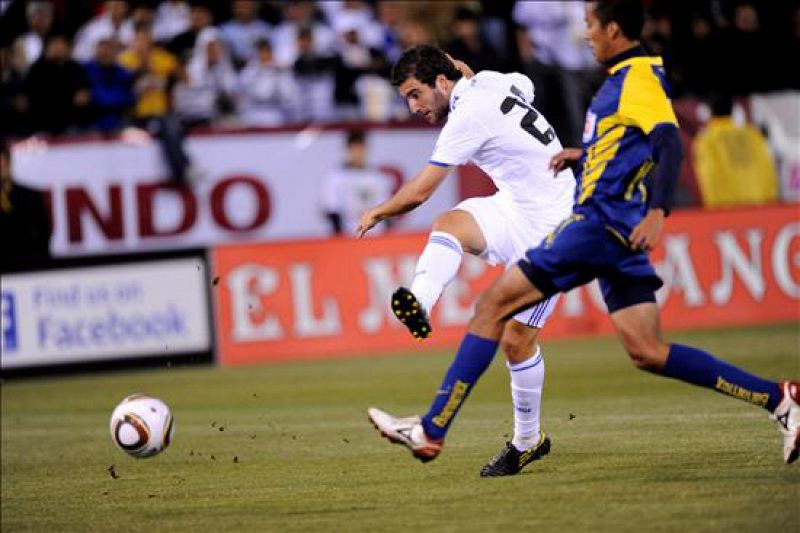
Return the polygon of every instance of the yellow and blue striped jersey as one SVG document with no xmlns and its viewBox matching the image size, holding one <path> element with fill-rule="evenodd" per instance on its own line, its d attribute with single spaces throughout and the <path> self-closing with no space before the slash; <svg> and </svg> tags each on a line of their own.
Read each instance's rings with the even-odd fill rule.
<svg viewBox="0 0 800 533">
<path fill-rule="evenodd" d="M 583 153 L 576 192 L 575 212 L 590 216 L 599 216 L 613 230 L 626 238 L 647 212 L 648 196 L 647 180 L 655 165 L 652 146 L 647 136 L 659 125 L 678 125 L 669 97 L 662 58 L 647 56 L 641 47 L 620 55 L 617 61 L 609 68 L 607 77 L 593 99 L 587 113 L 583 136 Z"/>
</svg>

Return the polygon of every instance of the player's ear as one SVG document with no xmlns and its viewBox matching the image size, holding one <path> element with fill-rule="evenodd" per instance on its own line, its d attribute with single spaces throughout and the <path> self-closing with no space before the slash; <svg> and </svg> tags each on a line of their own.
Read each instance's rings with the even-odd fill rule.
<svg viewBox="0 0 800 533">
<path fill-rule="evenodd" d="M 608 38 L 612 40 L 620 36 L 621 36 L 621 29 L 618 23 L 614 21 L 610 21 L 604 29 Z"/>
<path fill-rule="evenodd" d="M 435 80 L 435 88 L 436 88 L 443 91 L 446 89 L 448 79 L 447 78 L 444 74 L 438 74 Z"/>
</svg>

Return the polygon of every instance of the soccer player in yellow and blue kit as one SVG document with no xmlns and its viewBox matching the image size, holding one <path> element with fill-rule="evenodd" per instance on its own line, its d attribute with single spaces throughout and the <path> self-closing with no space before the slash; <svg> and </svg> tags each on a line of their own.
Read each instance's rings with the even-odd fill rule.
<svg viewBox="0 0 800 533">
<path fill-rule="evenodd" d="M 416 457 L 426 462 L 439 455 L 447 430 L 472 388 L 493 359 L 505 323 L 512 315 L 552 295 L 598 279 L 612 322 L 627 353 L 638 368 L 721 392 L 767 409 L 783 434 L 783 459 L 787 464 L 795 461 L 800 453 L 800 382 L 776 382 L 755 376 L 697 348 L 663 341 L 655 292 L 662 284 L 646 254 L 657 242 L 670 207 L 682 157 L 677 122 L 671 106 L 661 58 L 648 56 L 638 41 L 644 18 L 641 0 L 605 0 L 586 3 L 586 37 L 597 60 L 605 65 L 608 75 L 592 101 L 586 117 L 582 149 L 566 149 L 550 161 L 554 172 L 574 162 L 579 168 L 574 212 L 512 269 L 507 270 L 480 298 L 466 335 L 427 414 L 422 417 L 397 418 L 382 412 L 376 425 L 391 441 L 406 445 Z M 508 463 L 520 458 L 506 447 L 490 463 L 497 475 L 513 470 Z"/>
</svg>

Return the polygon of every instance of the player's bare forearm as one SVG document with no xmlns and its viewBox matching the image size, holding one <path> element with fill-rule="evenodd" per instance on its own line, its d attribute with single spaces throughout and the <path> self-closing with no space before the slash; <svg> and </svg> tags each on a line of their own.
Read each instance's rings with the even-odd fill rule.
<svg viewBox="0 0 800 533">
<path fill-rule="evenodd" d="M 431 196 L 432 192 L 420 188 L 413 180 L 404 184 L 390 199 L 374 208 L 381 220 L 404 214 L 414 209 L 426 201 Z"/>
<path fill-rule="evenodd" d="M 639 222 L 630 235 L 629 240 L 634 248 L 648 251 L 653 249 L 658 243 L 663 228 L 665 213 L 663 209 L 657 208 L 649 210 L 645 217 Z"/>
<path fill-rule="evenodd" d="M 362 215 L 356 232 L 359 237 L 363 237 L 366 232 L 380 222 L 387 219 L 409 212 L 423 203 L 432 195 L 449 172 L 450 167 L 442 167 L 428 164 L 416 177 L 404 184 L 388 201 L 368 210 Z"/>
</svg>

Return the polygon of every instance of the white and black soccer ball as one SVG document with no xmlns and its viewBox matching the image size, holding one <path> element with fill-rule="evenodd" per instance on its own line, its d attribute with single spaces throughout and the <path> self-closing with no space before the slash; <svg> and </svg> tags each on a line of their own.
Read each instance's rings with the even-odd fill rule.
<svg viewBox="0 0 800 533">
<path fill-rule="evenodd" d="M 110 421 L 110 432 L 115 445 L 123 451 L 134 457 L 143 458 L 155 455 L 167 448 L 171 441 L 174 431 L 173 417 L 169 408 L 163 401 L 144 394 L 133 394 L 123 399 L 113 411 Z"/>
</svg>

